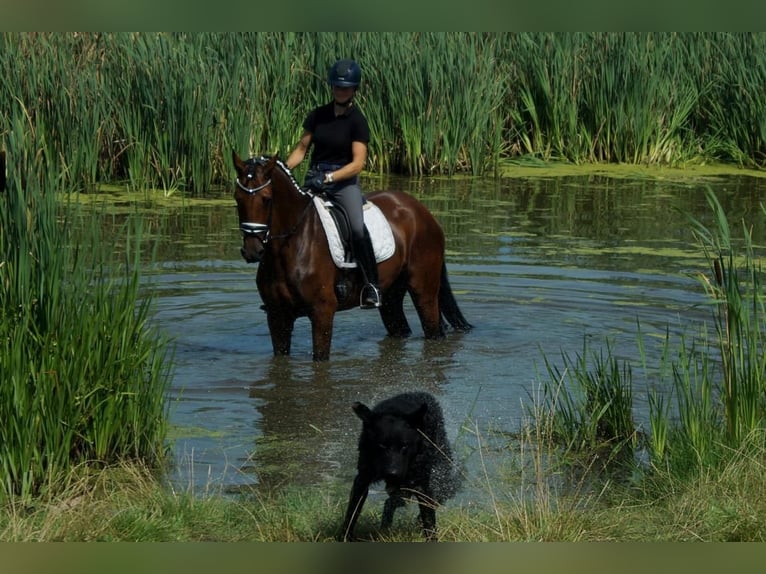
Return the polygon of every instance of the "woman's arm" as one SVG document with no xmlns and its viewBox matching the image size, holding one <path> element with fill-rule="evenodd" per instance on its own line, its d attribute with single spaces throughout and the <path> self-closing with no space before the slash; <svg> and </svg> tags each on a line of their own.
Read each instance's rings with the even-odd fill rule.
<svg viewBox="0 0 766 574">
<path fill-rule="evenodd" d="M 332 172 L 332 181 L 339 181 L 351 178 L 361 173 L 366 164 L 367 156 L 367 144 L 363 142 L 355 141 L 352 144 L 352 161 L 336 171 Z"/>
<path fill-rule="evenodd" d="M 312 132 L 304 131 L 298 143 L 286 160 L 286 166 L 291 170 L 293 169 L 302 162 L 312 141 Z"/>
</svg>

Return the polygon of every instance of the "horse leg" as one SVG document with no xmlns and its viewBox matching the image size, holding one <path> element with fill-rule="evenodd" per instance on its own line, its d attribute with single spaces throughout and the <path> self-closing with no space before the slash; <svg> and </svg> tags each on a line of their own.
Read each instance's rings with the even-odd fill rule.
<svg viewBox="0 0 766 574">
<path fill-rule="evenodd" d="M 412 332 L 403 309 L 403 302 L 406 291 L 406 285 L 397 283 L 387 290 L 382 298 L 382 304 L 379 310 L 382 320 L 389 336 L 400 338 L 408 337 Z"/>
<path fill-rule="evenodd" d="M 274 355 L 289 355 L 291 348 L 291 339 L 295 321 L 295 317 L 284 313 L 279 313 L 272 311 L 267 311 L 267 320 L 273 348 Z"/>
<path fill-rule="evenodd" d="M 312 329 L 313 361 L 324 361 L 329 359 L 331 344 L 335 309 L 329 305 L 315 305 L 310 317 Z"/>
<path fill-rule="evenodd" d="M 423 274 L 418 278 L 411 278 L 409 288 L 409 292 L 420 320 L 424 333 L 426 339 L 436 339 L 444 337 L 445 333 L 439 305 L 438 290 L 439 292 L 439 283 L 434 279 L 440 277 L 440 274 Z"/>
</svg>

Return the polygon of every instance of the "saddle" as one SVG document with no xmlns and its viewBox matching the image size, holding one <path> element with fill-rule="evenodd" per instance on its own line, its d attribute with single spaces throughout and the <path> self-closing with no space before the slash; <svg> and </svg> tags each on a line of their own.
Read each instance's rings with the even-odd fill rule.
<svg viewBox="0 0 766 574">
<path fill-rule="evenodd" d="M 348 269 L 358 267 L 351 257 L 350 248 L 350 229 L 345 211 L 344 209 L 327 198 L 319 195 L 315 195 L 313 201 L 326 235 L 332 258 L 337 267 Z M 375 258 L 378 263 L 391 257 L 396 249 L 392 230 L 389 223 L 379 208 L 371 202 L 365 201 L 363 208 L 364 221 L 371 238 Z"/>
</svg>

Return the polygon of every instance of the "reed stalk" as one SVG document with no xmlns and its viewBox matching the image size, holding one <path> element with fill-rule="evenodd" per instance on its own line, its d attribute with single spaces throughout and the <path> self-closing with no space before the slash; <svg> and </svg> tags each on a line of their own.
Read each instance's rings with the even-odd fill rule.
<svg viewBox="0 0 766 574">
<path fill-rule="evenodd" d="M 742 223 L 740 240 L 733 239 L 727 215 L 709 187 L 705 192 L 712 216 L 712 226 L 687 215 L 690 228 L 708 262 L 708 272 L 699 275 L 699 282 L 707 294 L 715 332 L 710 334 L 706 326 L 690 340 L 685 332 L 676 345 L 666 332 L 659 365 L 649 370 L 640 325 L 638 331 L 639 354 L 646 380 L 650 432 L 643 433 L 654 470 L 682 475 L 716 467 L 756 436 L 761 436 L 766 416 L 766 309 L 764 304 L 761 268 L 748 225 Z M 586 348 L 573 358 L 563 353 L 563 368 L 556 367 L 546 358 L 548 380 L 544 382 L 546 415 L 537 423 L 551 430 L 566 452 L 592 452 L 605 442 L 620 445 L 636 444 L 639 435 L 632 427 L 632 371 L 628 362 L 620 366 L 607 343 L 605 354 L 588 353 Z"/>
<path fill-rule="evenodd" d="M 740 445 L 744 437 L 762 425 L 766 416 L 764 399 L 766 395 L 766 353 L 763 348 L 766 341 L 766 312 L 762 288 L 762 269 L 755 255 L 749 227 L 742 222 L 742 239 L 739 245 L 733 240 L 726 215 L 714 193 L 708 188 L 706 192 L 707 201 L 714 216 L 715 227 L 711 229 L 696 219 L 689 219 L 695 236 L 703 249 L 709 265 L 709 274 L 700 275 L 699 280 L 709 297 L 713 310 L 721 367 L 720 398 L 722 402 L 726 441 L 733 446 Z"/>
</svg>

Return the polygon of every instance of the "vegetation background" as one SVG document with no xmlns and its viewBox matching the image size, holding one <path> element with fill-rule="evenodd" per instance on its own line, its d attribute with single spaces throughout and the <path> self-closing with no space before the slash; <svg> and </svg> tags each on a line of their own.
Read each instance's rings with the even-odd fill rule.
<svg viewBox="0 0 766 574">
<path fill-rule="evenodd" d="M 729 161 L 748 166 L 762 166 L 766 160 L 766 103 L 761 95 L 766 84 L 766 33 L 374 33 L 256 32 L 238 33 L 4 33 L 0 39 L 0 142 L 16 160 L 27 157 L 42 161 L 67 184 L 90 190 L 98 184 L 127 181 L 135 188 L 147 186 L 201 193 L 230 179 L 228 160 L 232 147 L 242 153 L 287 152 L 299 137 L 303 118 L 312 106 L 328 100 L 326 72 L 335 58 L 352 57 L 362 63 L 363 77 L 358 99 L 372 126 L 368 170 L 411 174 L 499 174 L 505 161 L 517 159 L 678 164 L 693 161 Z M 21 137 L 22 124 L 33 140 Z"/>
</svg>

